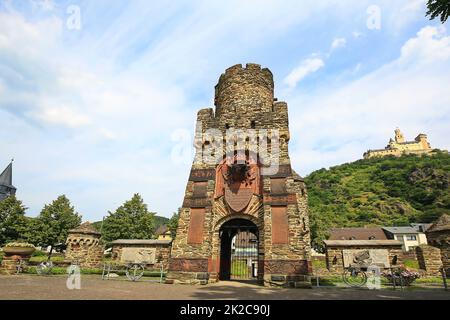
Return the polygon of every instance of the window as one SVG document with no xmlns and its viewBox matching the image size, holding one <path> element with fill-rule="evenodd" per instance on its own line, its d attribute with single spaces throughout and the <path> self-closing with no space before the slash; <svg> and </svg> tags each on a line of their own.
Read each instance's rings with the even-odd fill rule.
<svg viewBox="0 0 450 320">
<path fill-rule="evenodd" d="M 417 240 L 417 236 L 415 235 L 407 235 L 406 238 L 407 241 L 415 241 Z"/>
<path fill-rule="evenodd" d="M 251 128 L 254 129 L 256 128 L 256 123 L 253 119 L 253 121 L 251 121 Z"/>
</svg>

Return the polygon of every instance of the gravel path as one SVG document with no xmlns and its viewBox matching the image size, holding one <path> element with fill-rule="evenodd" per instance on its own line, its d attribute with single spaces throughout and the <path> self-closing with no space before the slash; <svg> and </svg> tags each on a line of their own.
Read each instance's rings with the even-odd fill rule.
<svg viewBox="0 0 450 320">
<path fill-rule="evenodd" d="M 450 291 L 445 291 L 441 289 L 395 291 L 391 290 L 381 290 L 377 291 L 329 288 L 301 289 L 291 289 L 269 288 L 235 282 L 222 282 L 204 286 L 172 285 L 144 282 L 134 282 L 115 280 L 102 280 L 97 276 L 82 276 L 81 285 L 81 290 L 69 290 L 66 286 L 66 276 L 51 276 L 47 277 L 28 275 L 19 275 L 17 276 L 0 276 L 0 299 L 5 300 L 17 299 L 36 300 L 46 299 L 67 300 L 93 300 L 116 299 L 173 300 L 235 299 L 290 300 L 328 299 L 338 299 L 361 300 L 369 299 L 398 300 L 427 300 L 431 299 L 450 300 Z"/>
</svg>

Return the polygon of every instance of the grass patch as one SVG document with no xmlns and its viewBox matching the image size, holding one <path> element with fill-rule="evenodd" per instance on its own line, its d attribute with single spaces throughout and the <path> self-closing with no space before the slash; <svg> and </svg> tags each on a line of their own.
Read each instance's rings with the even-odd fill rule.
<svg viewBox="0 0 450 320">
<path fill-rule="evenodd" d="M 237 260 L 236 260 L 232 262 L 231 269 L 231 274 L 234 276 L 245 276 L 249 274 L 250 274 L 249 269 L 247 265 L 247 261 Z"/>
<path fill-rule="evenodd" d="M 326 269 L 326 261 L 324 260 L 319 260 L 315 259 L 317 260 L 312 260 L 312 263 L 313 269 Z"/>
<path fill-rule="evenodd" d="M 67 268 L 57 267 L 53 267 L 51 273 L 48 275 L 63 275 L 67 274 Z M 37 274 L 36 266 L 30 266 L 26 267 L 23 273 L 28 274 Z"/>
<path fill-rule="evenodd" d="M 443 282 L 443 281 L 442 277 L 423 277 L 425 278 L 421 278 L 414 280 L 416 281 L 412 283 L 415 284 L 413 283 L 422 284 L 428 284 L 433 283 L 442 284 Z"/>
<path fill-rule="evenodd" d="M 419 265 L 418 261 L 410 259 L 405 259 L 403 263 L 404 263 L 405 267 L 410 268 L 408 269 L 413 269 L 417 270 L 419 269 Z"/>
<path fill-rule="evenodd" d="M 83 268 L 80 270 L 82 275 L 103 275 L 103 269 L 95 268 Z M 48 275 L 67 275 L 67 267 L 53 267 L 51 271 Z M 152 270 L 145 270 L 143 276 L 150 278 L 160 278 L 160 272 Z M 25 268 L 23 273 L 28 274 L 38 274 L 35 266 L 29 266 Z M 111 271 L 111 273 L 114 273 L 120 276 L 125 276 L 126 274 L 125 270 L 121 270 L 117 271 Z M 164 279 L 167 273 L 163 273 L 163 277 Z"/>
<path fill-rule="evenodd" d="M 46 255 L 43 256 L 41 255 L 37 256 L 32 256 L 29 261 L 31 262 L 38 263 L 44 262 L 48 260 L 48 256 Z M 63 262 L 64 260 L 64 256 L 56 255 L 58 256 L 52 256 L 50 260 L 53 262 Z"/>
</svg>

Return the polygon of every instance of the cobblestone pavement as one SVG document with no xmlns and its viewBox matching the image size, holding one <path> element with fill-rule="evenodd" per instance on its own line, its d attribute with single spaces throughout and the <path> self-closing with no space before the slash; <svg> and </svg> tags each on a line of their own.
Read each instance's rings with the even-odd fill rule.
<svg viewBox="0 0 450 320">
<path fill-rule="evenodd" d="M 73 299 L 78 300 L 93 299 L 97 300 L 108 299 L 130 299 L 135 300 L 142 299 L 149 300 L 224 299 L 233 299 L 292 300 L 326 299 L 349 299 L 358 300 L 373 299 L 396 300 L 425 300 L 429 299 L 450 300 L 450 292 L 442 289 L 414 290 L 377 290 L 371 291 L 365 290 L 326 288 L 304 289 L 292 289 L 266 288 L 253 285 L 235 282 L 224 282 L 203 286 L 172 285 L 144 282 L 131 282 L 119 280 L 102 280 L 97 276 L 83 276 L 81 280 L 81 290 L 68 290 L 66 286 L 66 276 L 41 276 L 19 275 L 17 276 L 0 276 L 0 299 L 33 299 L 37 300 L 44 299 L 68 300 Z"/>
</svg>

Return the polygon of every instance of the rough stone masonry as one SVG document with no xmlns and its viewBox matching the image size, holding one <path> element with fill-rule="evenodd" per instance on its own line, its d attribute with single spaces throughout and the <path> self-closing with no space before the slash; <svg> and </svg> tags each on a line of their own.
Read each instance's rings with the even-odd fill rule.
<svg viewBox="0 0 450 320">
<path fill-rule="evenodd" d="M 290 139 L 287 103 L 274 100 L 274 83 L 271 71 L 256 64 L 247 64 L 246 67 L 236 65 L 226 70 L 215 87 L 215 109 L 203 109 L 198 112 L 195 143 L 196 153 L 185 192 L 176 238 L 173 243 L 167 279 L 168 283 L 197 283 L 214 282 L 220 280 L 225 257 L 221 251 L 222 227 L 231 221 L 246 221 L 257 226 L 258 248 L 258 259 L 257 278 L 261 283 L 272 284 L 296 285 L 302 282 L 311 271 L 310 238 L 306 187 L 302 178 L 292 169 L 288 151 L 288 144 Z M 257 132 L 257 136 L 247 136 L 245 132 Z M 266 170 L 275 163 L 276 170 Z M 244 132 L 236 134 L 236 129 Z M 218 161 L 208 161 L 213 158 Z"/>
</svg>

